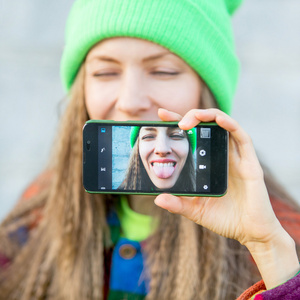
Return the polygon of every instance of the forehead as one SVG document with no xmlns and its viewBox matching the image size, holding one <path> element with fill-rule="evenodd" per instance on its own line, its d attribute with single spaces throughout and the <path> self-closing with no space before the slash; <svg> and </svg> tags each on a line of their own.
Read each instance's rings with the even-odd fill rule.
<svg viewBox="0 0 300 300">
<path fill-rule="evenodd" d="M 103 40 L 94 46 L 89 52 L 85 61 L 89 62 L 96 58 L 103 57 L 108 57 L 108 56 L 121 61 L 130 57 L 135 58 L 135 60 L 143 60 L 149 58 L 159 59 L 160 58 L 166 58 L 171 59 L 185 63 L 181 58 L 171 52 L 167 49 L 159 45 L 149 41 L 141 39 L 136 38 L 122 37 L 117 37 Z"/>
<path fill-rule="evenodd" d="M 158 133 L 158 132 L 161 133 L 166 133 L 176 131 L 184 131 L 182 130 L 178 127 L 165 127 L 159 126 L 157 127 L 141 127 L 140 132 L 141 133 L 149 132 Z"/>
<path fill-rule="evenodd" d="M 98 51 L 103 50 L 103 51 L 108 49 L 117 48 L 121 46 L 125 46 L 131 50 L 135 48 L 139 48 L 150 51 L 161 50 L 168 51 L 170 51 L 165 48 L 164 47 L 152 42 L 145 40 L 137 38 L 125 37 L 118 37 L 114 38 L 111 38 L 105 39 L 101 41 L 91 48 L 90 52 L 93 51 L 100 50 Z"/>
</svg>

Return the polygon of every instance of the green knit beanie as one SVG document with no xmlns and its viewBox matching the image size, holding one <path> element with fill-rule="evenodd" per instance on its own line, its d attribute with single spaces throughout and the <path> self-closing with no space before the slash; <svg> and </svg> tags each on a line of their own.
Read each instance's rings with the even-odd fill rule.
<svg viewBox="0 0 300 300">
<path fill-rule="evenodd" d="M 212 92 L 220 108 L 227 113 L 230 113 L 239 73 L 239 63 L 235 53 L 231 23 L 231 15 L 243 0 L 76 0 L 72 8 L 67 22 L 66 35 L 66 41 L 61 64 L 61 75 L 64 86 L 68 91 L 72 85 L 80 67 L 90 49 L 101 40 L 113 37 L 134 37 L 148 40 L 163 46 L 180 57 L 196 71 L 206 83 Z"/>
<path fill-rule="evenodd" d="M 197 138 L 197 133 L 196 128 L 192 128 L 186 132 L 191 148 L 193 154 L 196 148 Z M 131 148 L 133 148 L 137 139 L 140 130 L 140 126 L 134 126 L 131 128 L 130 137 L 130 144 Z"/>
</svg>

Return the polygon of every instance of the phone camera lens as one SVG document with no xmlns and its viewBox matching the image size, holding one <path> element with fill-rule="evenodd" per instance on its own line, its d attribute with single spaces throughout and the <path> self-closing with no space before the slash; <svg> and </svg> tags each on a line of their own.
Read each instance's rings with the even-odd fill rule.
<svg viewBox="0 0 300 300">
<path fill-rule="evenodd" d="M 91 147 L 91 142 L 89 139 L 86 143 L 86 149 L 89 151 Z"/>
</svg>

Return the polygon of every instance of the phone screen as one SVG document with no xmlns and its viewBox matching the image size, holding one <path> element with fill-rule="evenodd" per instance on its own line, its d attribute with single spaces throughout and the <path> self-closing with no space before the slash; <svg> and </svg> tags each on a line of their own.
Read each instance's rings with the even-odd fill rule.
<svg viewBox="0 0 300 300">
<path fill-rule="evenodd" d="M 180 129 L 176 123 L 150 122 L 113 122 L 89 121 L 85 126 L 83 132 L 83 181 L 85 189 L 90 192 L 108 193 L 149 194 L 158 194 L 164 192 L 181 195 L 223 195 L 227 188 L 227 145 L 228 135 L 226 131 L 215 124 L 203 124 L 187 131 Z"/>
</svg>

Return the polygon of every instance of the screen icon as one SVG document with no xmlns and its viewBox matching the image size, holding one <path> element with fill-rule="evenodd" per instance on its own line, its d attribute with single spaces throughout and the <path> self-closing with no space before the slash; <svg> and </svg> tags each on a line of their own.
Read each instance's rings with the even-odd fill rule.
<svg viewBox="0 0 300 300">
<path fill-rule="evenodd" d="M 101 133 L 105 133 L 106 132 L 106 128 L 101 128 Z"/>
<path fill-rule="evenodd" d="M 206 155 L 206 151 L 203 149 L 202 148 L 199 152 L 200 156 L 205 156 Z"/>
<path fill-rule="evenodd" d="M 200 133 L 200 138 L 211 138 L 211 128 L 201 128 Z"/>
<path fill-rule="evenodd" d="M 206 165 L 199 165 L 199 169 L 203 170 L 206 169 Z"/>
<path fill-rule="evenodd" d="M 102 172 L 106 172 L 106 167 L 101 167 L 100 170 Z"/>
<path fill-rule="evenodd" d="M 105 147 L 103 149 L 102 147 L 100 151 L 102 154 L 105 150 Z"/>
<path fill-rule="evenodd" d="M 209 189 L 208 188 L 208 185 L 204 185 L 203 188 L 205 190 Z"/>
</svg>

